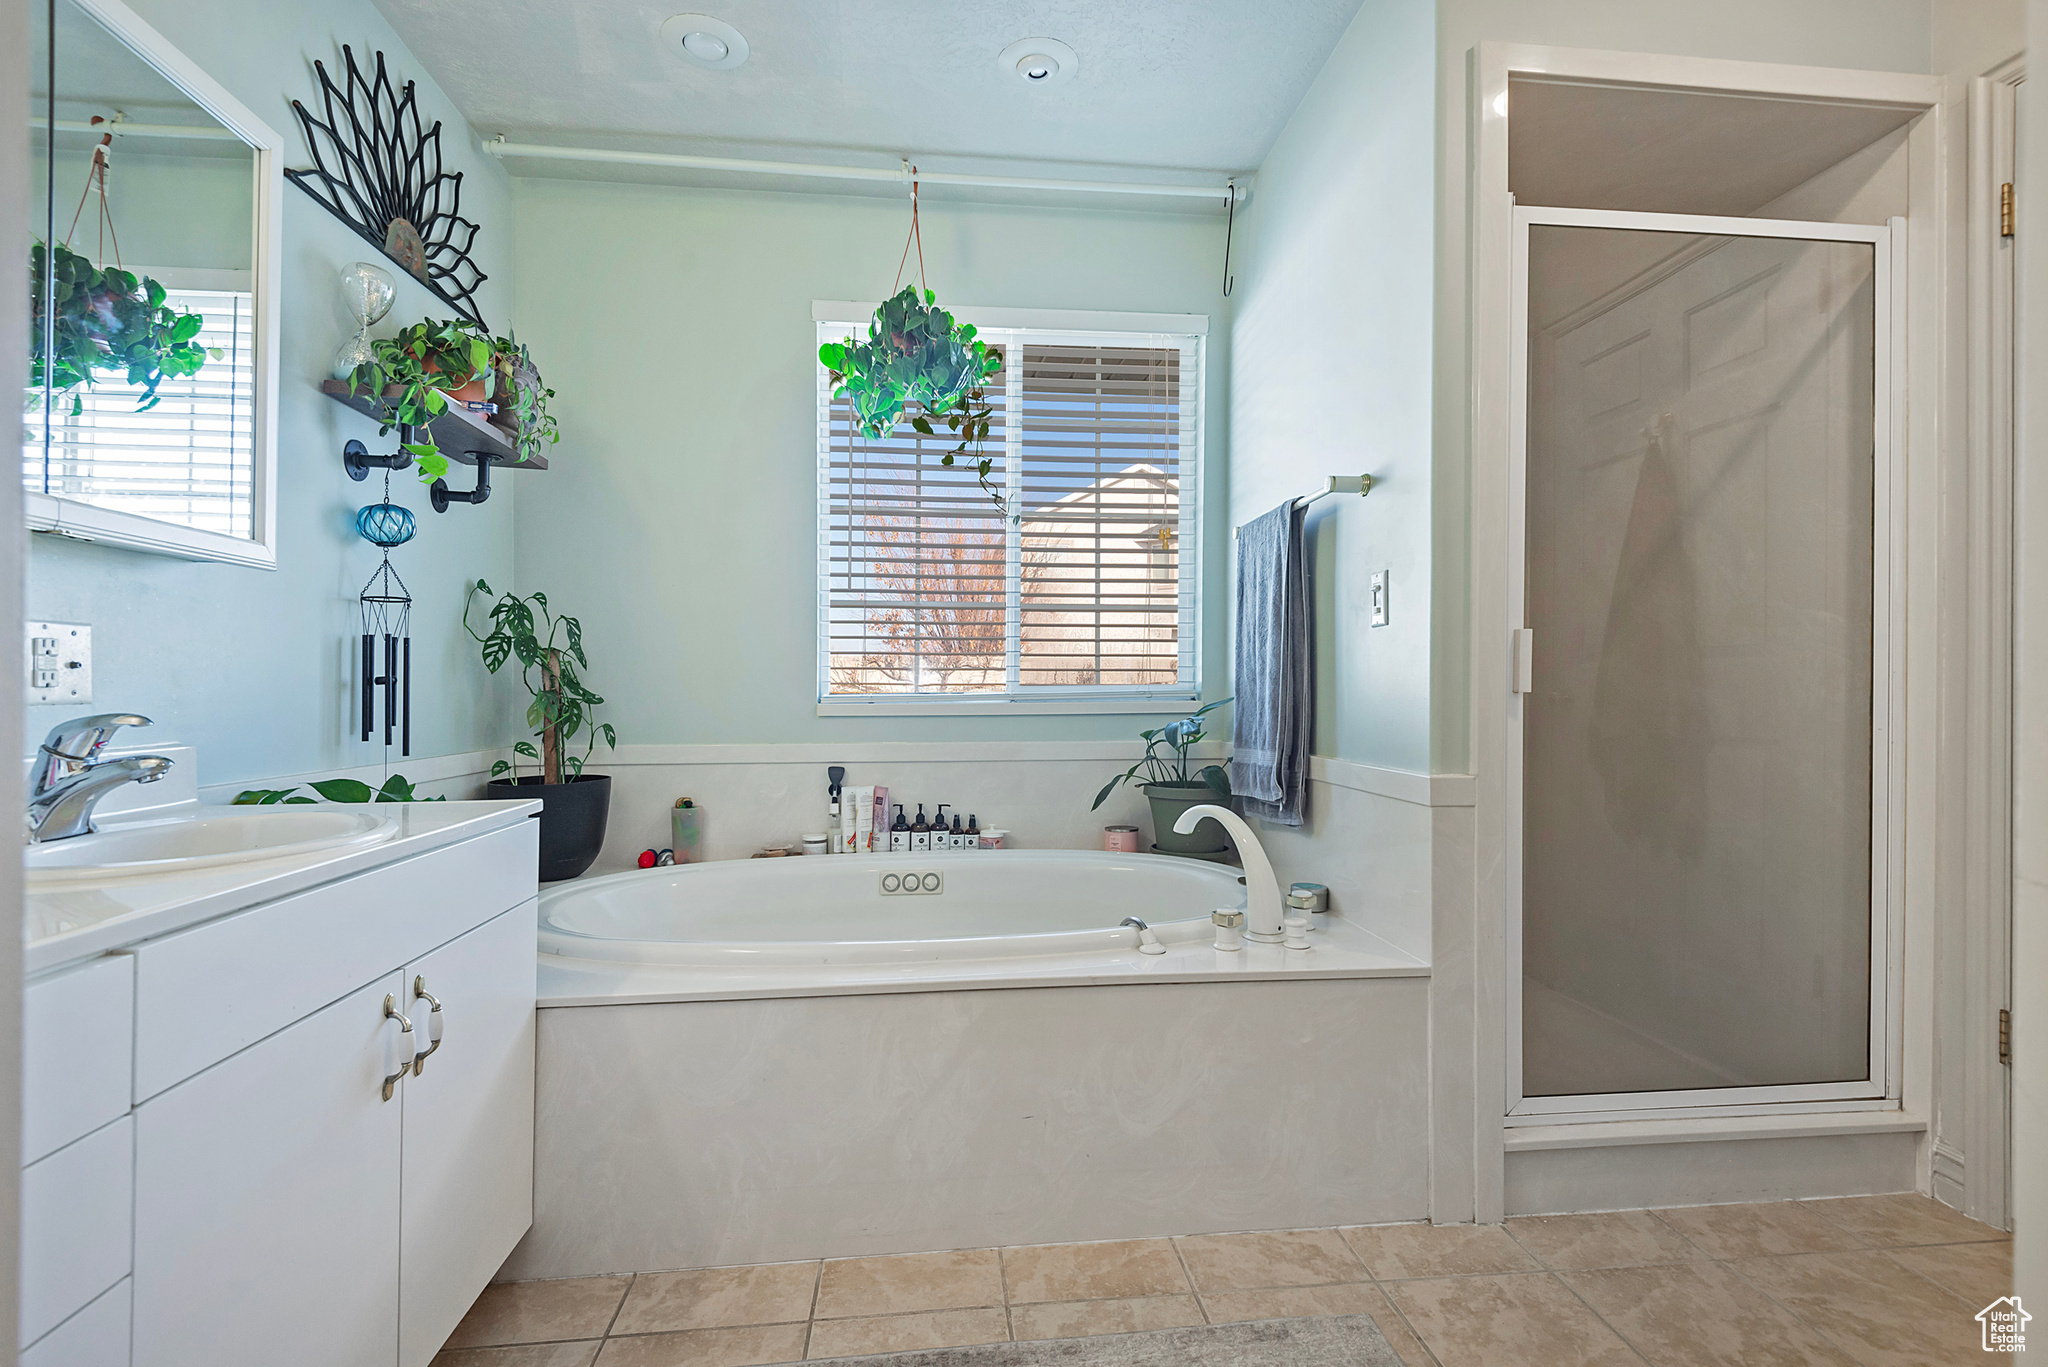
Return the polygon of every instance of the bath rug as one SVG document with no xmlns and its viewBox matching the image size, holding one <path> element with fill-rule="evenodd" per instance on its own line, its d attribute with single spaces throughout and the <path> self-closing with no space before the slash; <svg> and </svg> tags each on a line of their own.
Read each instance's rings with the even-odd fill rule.
<svg viewBox="0 0 2048 1367">
<path fill-rule="evenodd" d="M 991 1344 L 829 1360 L 814 1366 L 866 1367 L 1402 1367 L 1399 1359 L 1367 1315 L 1246 1322 L 1077 1338 Z"/>
</svg>

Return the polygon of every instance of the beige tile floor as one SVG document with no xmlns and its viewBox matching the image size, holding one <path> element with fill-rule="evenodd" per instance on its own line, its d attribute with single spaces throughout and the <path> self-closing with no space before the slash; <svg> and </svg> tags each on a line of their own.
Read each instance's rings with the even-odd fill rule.
<svg viewBox="0 0 2048 1367">
<path fill-rule="evenodd" d="M 989 1342 L 1085 1336 L 1250 1319 L 1370 1314 L 1408 1367 L 1563 1367 L 1821 1364 L 1922 1367 L 1983 1360 L 1974 1313 L 2010 1289 L 2011 1261 L 2007 1237 L 1920 1195 L 1512 1219 L 1498 1227 L 1403 1225 L 1213 1235 L 1086 1244 L 995 1248 L 495 1285 L 483 1293 L 433 1367 L 729 1367 Z"/>
</svg>

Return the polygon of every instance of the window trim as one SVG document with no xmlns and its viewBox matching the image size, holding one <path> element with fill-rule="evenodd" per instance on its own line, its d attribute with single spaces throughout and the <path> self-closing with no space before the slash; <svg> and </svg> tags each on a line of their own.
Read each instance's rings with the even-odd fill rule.
<svg viewBox="0 0 2048 1367">
<path fill-rule="evenodd" d="M 1095 689 L 1033 688 L 1028 696 L 973 694 L 878 695 L 868 699 L 829 695 L 829 615 L 823 606 L 829 590 L 825 548 L 831 456 L 829 426 L 817 420 L 817 484 L 814 494 L 818 541 L 815 583 L 817 619 L 814 653 L 817 716 L 841 717 L 981 715 L 1149 715 L 1176 712 L 1203 697 L 1205 638 L 1206 513 L 1209 316 L 1203 315 L 946 305 L 955 318 L 983 329 L 1019 329 L 1049 334 L 1048 341 L 1096 340 L 1105 336 L 1193 338 L 1197 389 L 1190 452 L 1182 452 L 1181 462 L 1188 471 L 1186 524 L 1192 531 L 1188 582 L 1194 599 L 1191 621 L 1191 677 L 1187 683 L 1150 688 Z M 825 323 L 857 335 L 872 317 L 880 302 L 813 300 L 813 334 Z M 817 373 L 820 399 L 826 392 L 822 368 Z"/>
</svg>

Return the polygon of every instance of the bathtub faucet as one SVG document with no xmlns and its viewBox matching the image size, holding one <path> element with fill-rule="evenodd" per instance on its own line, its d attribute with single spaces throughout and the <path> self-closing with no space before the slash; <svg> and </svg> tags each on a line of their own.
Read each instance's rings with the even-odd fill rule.
<svg viewBox="0 0 2048 1367">
<path fill-rule="evenodd" d="M 1278 943 L 1284 939 L 1282 900 L 1276 877 L 1261 844 L 1247 822 L 1234 811 L 1216 804 L 1201 804 L 1185 810 L 1173 828 L 1177 834 L 1191 834 L 1203 818 L 1215 819 L 1223 826 L 1236 844 L 1244 866 L 1247 898 L 1245 937 L 1255 942 Z"/>
</svg>

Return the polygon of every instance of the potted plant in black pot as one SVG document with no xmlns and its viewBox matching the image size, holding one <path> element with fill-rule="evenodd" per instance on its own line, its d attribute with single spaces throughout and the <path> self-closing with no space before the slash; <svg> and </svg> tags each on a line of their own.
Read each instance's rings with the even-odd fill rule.
<svg viewBox="0 0 2048 1367">
<path fill-rule="evenodd" d="M 1091 808 L 1098 810 L 1121 783 L 1138 782 L 1152 810 L 1156 852 L 1206 859 L 1219 859 L 1229 848 L 1223 826 L 1213 819 L 1203 819 L 1189 835 L 1176 833 L 1174 826 L 1186 809 L 1204 803 L 1227 803 L 1231 794 L 1225 766 L 1212 764 L 1190 771 L 1190 750 L 1205 737 L 1204 715 L 1232 700 L 1226 698 L 1207 704 L 1189 716 L 1161 728 L 1139 732 L 1146 745 L 1144 756 L 1126 772 L 1115 777 L 1100 791 Z"/>
<path fill-rule="evenodd" d="M 615 749 L 615 732 L 609 723 L 595 723 L 590 711 L 605 701 L 583 683 L 580 671 L 588 668 L 579 620 L 551 614 L 545 594 L 499 596 L 490 608 L 491 633 L 480 636 L 470 624 L 471 606 L 479 593 L 489 600 L 495 591 L 478 579 L 465 602 L 463 625 L 481 645 L 483 662 L 493 674 L 514 657 L 522 664 L 521 679 L 533 699 L 525 717 L 540 746 L 524 740 L 514 746 L 515 755 L 535 760 L 538 773 L 520 775 L 516 760 L 495 762 L 486 796 L 501 800 L 542 800 L 539 877 L 543 883 L 578 877 L 595 861 L 606 833 L 611 777 L 582 772 L 599 738 Z M 570 753 L 572 743 L 580 735 L 585 739 L 582 755 Z"/>
</svg>

